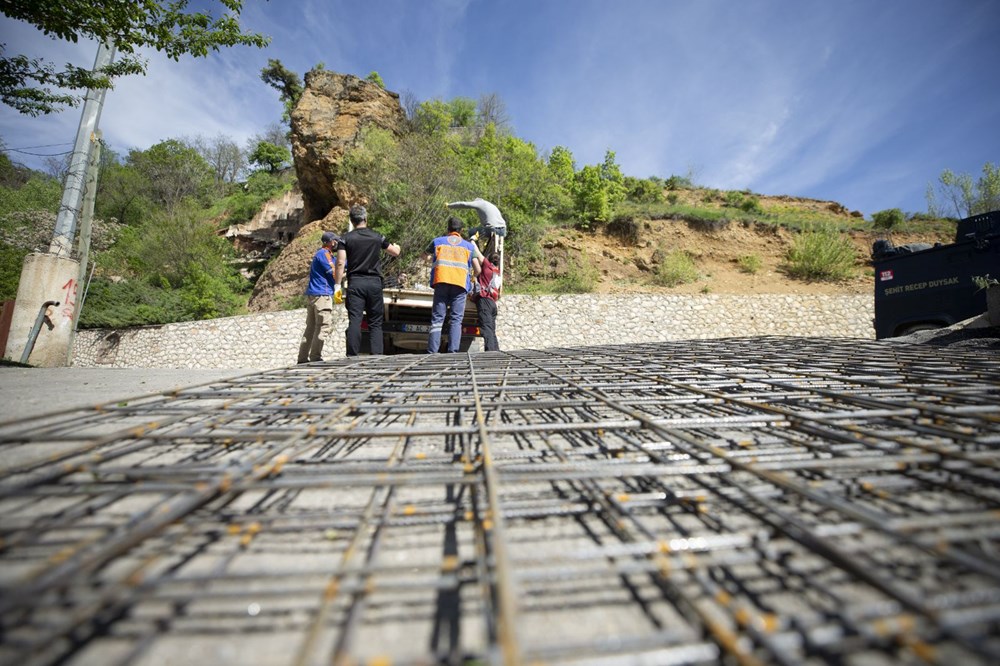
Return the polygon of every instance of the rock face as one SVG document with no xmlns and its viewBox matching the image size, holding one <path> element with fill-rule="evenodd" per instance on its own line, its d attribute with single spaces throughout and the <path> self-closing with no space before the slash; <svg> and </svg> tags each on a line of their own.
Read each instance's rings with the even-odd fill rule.
<svg viewBox="0 0 1000 666">
<path fill-rule="evenodd" d="M 292 153 L 304 202 L 303 222 L 307 223 L 323 218 L 336 206 L 349 207 L 358 197 L 349 185 L 340 178 L 339 167 L 344 153 L 356 140 L 360 132 L 371 125 L 398 133 L 402 131 L 406 120 L 398 95 L 357 77 L 323 70 L 315 70 L 306 74 L 304 92 L 291 115 Z"/>
<path fill-rule="evenodd" d="M 299 297 L 303 296 L 308 280 L 308 276 L 312 257 L 321 244 L 321 236 L 324 231 L 333 231 L 339 234 L 346 234 L 348 223 L 347 209 L 338 207 L 333 209 L 325 219 L 315 221 L 303 226 L 296 237 L 267 266 L 256 283 L 247 308 L 252 312 L 266 312 L 305 306 Z"/>
<path fill-rule="evenodd" d="M 265 203 L 261 210 L 248 222 L 230 225 L 224 235 L 243 256 L 245 263 L 250 264 L 267 261 L 294 239 L 302 225 L 303 202 L 301 192 L 295 189 Z"/>
<path fill-rule="evenodd" d="M 304 92 L 291 116 L 292 148 L 301 200 L 275 201 L 267 205 L 290 213 L 287 223 L 265 230 L 256 228 L 253 222 L 231 232 L 269 238 L 275 235 L 277 240 L 288 243 L 266 267 L 256 283 L 247 308 L 253 312 L 264 312 L 301 306 L 312 256 L 320 246 L 320 237 L 323 231 L 348 232 L 347 207 L 363 199 L 339 174 L 340 164 L 346 150 L 353 145 L 364 128 L 375 126 L 398 133 L 404 129 L 405 117 L 398 95 L 354 76 L 319 70 L 306 73 Z M 298 206 L 302 206 L 299 214 L 291 213 Z M 298 232 L 291 240 L 293 230 Z"/>
</svg>

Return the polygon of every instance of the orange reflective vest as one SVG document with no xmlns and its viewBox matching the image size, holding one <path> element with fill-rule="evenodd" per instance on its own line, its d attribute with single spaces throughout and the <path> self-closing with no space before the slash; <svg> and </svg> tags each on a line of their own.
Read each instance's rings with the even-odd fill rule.
<svg viewBox="0 0 1000 666">
<path fill-rule="evenodd" d="M 438 284 L 450 284 L 462 287 L 468 292 L 471 288 L 472 260 L 475 255 L 475 249 L 472 243 L 462 238 L 456 231 L 444 236 L 436 238 L 433 242 L 433 263 L 430 283 L 432 287 Z"/>
</svg>

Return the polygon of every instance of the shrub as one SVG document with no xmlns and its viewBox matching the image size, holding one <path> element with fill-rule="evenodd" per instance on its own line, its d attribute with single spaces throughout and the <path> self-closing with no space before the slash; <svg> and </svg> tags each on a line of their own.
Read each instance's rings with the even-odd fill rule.
<svg viewBox="0 0 1000 666">
<path fill-rule="evenodd" d="M 897 208 L 891 208 L 874 213 L 872 216 L 873 225 L 875 229 L 890 230 L 901 225 L 905 220 L 905 216 L 901 209 Z"/>
<path fill-rule="evenodd" d="M 24 260 L 29 250 L 17 248 L 4 243 L 0 243 L 0 301 L 11 300 L 16 298 L 19 282 Z"/>
<path fill-rule="evenodd" d="M 181 288 L 173 288 L 164 280 L 131 279 L 115 281 L 97 276 L 89 286 L 80 318 L 80 328 L 118 328 L 143 325 L 152 325 L 229 316 L 242 313 L 245 299 L 239 295 L 232 281 L 223 276 L 209 274 L 192 264 Z"/>
<path fill-rule="evenodd" d="M 662 190 L 662 186 L 650 179 L 638 179 L 630 177 L 624 177 L 624 184 L 627 190 L 627 200 L 638 203 L 658 203 L 663 200 Z"/>
<path fill-rule="evenodd" d="M 90 283 L 80 317 L 80 328 L 118 328 L 139 325 L 164 324 L 180 320 L 176 313 L 183 309 L 183 299 L 180 291 L 159 288 L 143 280 L 132 280 L 114 281 L 98 277 Z"/>
<path fill-rule="evenodd" d="M 676 205 L 680 199 L 677 193 L 671 192 L 666 196 L 667 202 L 671 205 Z"/>
<path fill-rule="evenodd" d="M 261 170 L 250 175 L 243 188 L 226 198 L 225 205 L 228 215 L 225 224 L 234 224 L 251 220 L 265 202 L 291 188 L 291 183 L 277 175 Z"/>
<path fill-rule="evenodd" d="M 824 224 L 802 232 L 796 236 L 787 255 L 786 272 L 793 277 L 811 280 L 836 281 L 846 279 L 852 276 L 856 259 L 856 252 L 853 244 L 833 227 Z"/>
<path fill-rule="evenodd" d="M 55 178 L 33 174 L 21 187 L 0 187 L 0 216 L 4 216 L 14 212 L 20 212 L 38 210 L 57 212 L 60 202 L 62 189 L 60 184 Z"/>
<path fill-rule="evenodd" d="M 678 249 L 664 256 L 657 266 L 654 276 L 654 282 L 659 285 L 671 287 L 692 282 L 698 279 L 698 272 L 693 259 L 689 254 Z"/>
<path fill-rule="evenodd" d="M 724 206 L 735 208 L 739 208 L 743 205 L 744 198 L 743 194 L 738 191 L 729 191 L 725 193 L 724 202 Z"/>
<path fill-rule="evenodd" d="M 593 291 L 599 279 L 599 275 L 596 268 L 584 262 L 570 260 L 565 273 L 557 278 L 553 286 L 556 293 L 588 293 Z"/>
<path fill-rule="evenodd" d="M 686 176 L 671 175 L 664 183 L 666 188 L 670 190 L 685 189 L 690 189 L 694 188 L 691 178 Z"/>
<path fill-rule="evenodd" d="M 752 214 L 763 214 L 764 212 L 759 200 L 756 196 L 750 195 L 743 200 L 739 207 L 745 212 Z"/>
<path fill-rule="evenodd" d="M 738 266 L 741 271 L 748 274 L 756 274 L 762 268 L 762 261 L 758 255 L 744 255 L 738 258 Z"/>
</svg>

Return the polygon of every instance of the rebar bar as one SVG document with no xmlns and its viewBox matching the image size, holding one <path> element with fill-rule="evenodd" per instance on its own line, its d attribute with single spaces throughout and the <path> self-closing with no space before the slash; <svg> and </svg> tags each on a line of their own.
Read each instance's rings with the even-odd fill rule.
<svg viewBox="0 0 1000 666">
<path fill-rule="evenodd" d="M 769 337 L 491 353 L 349 359 L 269 371 L 163 394 L 0 424 L 0 662 L 14 664 L 320 664 L 643 664 L 1000 663 L 1000 358 L 995 353 L 854 340 Z"/>
</svg>

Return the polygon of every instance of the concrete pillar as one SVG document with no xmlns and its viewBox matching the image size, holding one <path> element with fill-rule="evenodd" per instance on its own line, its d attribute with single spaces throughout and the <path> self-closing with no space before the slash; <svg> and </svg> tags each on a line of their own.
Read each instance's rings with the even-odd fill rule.
<svg viewBox="0 0 1000 666">
<path fill-rule="evenodd" d="M 59 305 L 48 308 L 48 317 L 41 327 L 27 363 L 40 367 L 62 367 L 67 365 L 67 350 L 72 333 L 74 309 L 76 304 L 79 260 L 47 253 L 33 253 L 26 256 L 22 269 L 5 355 L 10 360 L 19 361 L 28 343 L 28 338 L 42 304 L 48 301 L 57 301 Z"/>
</svg>

